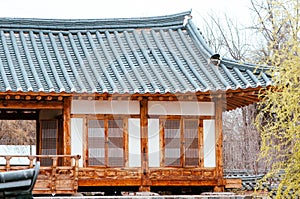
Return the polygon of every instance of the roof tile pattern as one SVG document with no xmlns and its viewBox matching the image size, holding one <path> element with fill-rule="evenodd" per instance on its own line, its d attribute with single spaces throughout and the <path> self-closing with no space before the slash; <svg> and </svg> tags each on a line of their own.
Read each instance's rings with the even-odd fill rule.
<svg viewBox="0 0 300 199">
<path fill-rule="evenodd" d="M 178 93 L 211 91 L 266 86 L 271 83 L 270 78 L 261 69 L 254 73 L 255 65 L 240 64 L 231 60 L 223 59 L 221 65 L 217 66 L 208 63 L 209 57 L 213 54 L 207 46 L 200 33 L 191 20 L 184 27 L 182 19 L 191 12 L 185 12 L 173 15 L 158 17 L 127 19 L 71 20 L 14 19 L 0 19 L 0 92 L 13 91 L 33 92 L 100 93 L 107 93 L 111 94 L 118 93 L 140 94 L 149 93 Z"/>
</svg>

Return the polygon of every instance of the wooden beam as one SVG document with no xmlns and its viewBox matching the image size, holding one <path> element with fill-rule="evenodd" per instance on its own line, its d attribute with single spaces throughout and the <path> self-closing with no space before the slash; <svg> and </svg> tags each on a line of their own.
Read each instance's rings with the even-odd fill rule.
<svg viewBox="0 0 300 199">
<path fill-rule="evenodd" d="M 227 101 L 227 106 L 232 107 L 232 109 L 239 108 L 243 106 L 244 106 L 246 105 L 237 101 L 233 98 L 228 98 Z"/>
<path fill-rule="evenodd" d="M 254 102 L 258 102 L 260 100 L 258 96 L 256 95 L 249 95 L 245 96 L 249 99 L 250 99 Z"/>
<path fill-rule="evenodd" d="M 32 113 L 25 113 L 21 111 L 11 113 L 3 112 L 1 111 L 0 115 L 0 119 L 3 120 L 37 120 L 38 118 L 38 112 Z"/>
<path fill-rule="evenodd" d="M 62 102 L 44 101 L 24 101 L 4 100 L 0 100 L 0 109 L 4 108 L 17 109 L 61 109 L 63 108 L 63 104 Z"/>
<path fill-rule="evenodd" d="M 258 101 L 258 99 L 257 97 L 254 101 L 252 97 L 248 96 L 244 96 L 242 97 L 236 97 L 234 98 L 235 100 L 240 102 L 246 105 L 248 105 L 254 103 Z"/>
<path fill-rule="evenodd" d="M 118 177 L 118 179 L 93 179 L 83 178 L 82 180 L 80 177 L 78 181 L 79 185 L 79 186 L 84 187 L 84 186 L 88 187 L 99 186 L 109 186 L 113 187 L 122 186 L 139 186 L 140 184 L 140 179 L 123 179 L 123 177 Z"/>
</svg>

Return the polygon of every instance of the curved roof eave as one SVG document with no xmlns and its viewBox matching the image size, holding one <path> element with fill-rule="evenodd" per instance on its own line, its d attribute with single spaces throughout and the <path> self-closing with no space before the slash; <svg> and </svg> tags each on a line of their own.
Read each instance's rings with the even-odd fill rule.
<svg viewBox="0 0 300 199">
<path fill-rule="evenodd" d="M 109 19 L 59 20 L 49 19 L 0 19 L 0 50 L 3 55 L 0 59 L 0 64 L 3 64 L 1 76 L 5 85 L 0 90 L 10 92 L 24 91 L 57 95 L 69 95 L 76 94 L 81 95 L 122 94 L 126 95 L 145 94 L 177 94 L 214 92 L 253 88 L 270 85 L 270 78 L 261 69 L 262 77 L 255 73 L 253 65 L 241 63 L 227 59 L 223 60 L 219 69 L 207 61 L 214 52 L 211 51 L 198 29 L 190 18 L 185 25 L 184 20 L 191 11 L 181 13 L 156 17 Z M 87 31 L 83 35 L 82 31 Z"/>
</svg>

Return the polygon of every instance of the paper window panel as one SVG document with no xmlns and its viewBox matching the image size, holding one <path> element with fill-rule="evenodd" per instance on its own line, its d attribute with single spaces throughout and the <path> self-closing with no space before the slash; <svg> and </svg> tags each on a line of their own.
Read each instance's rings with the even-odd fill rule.
<svg viewBox="0 0 300 199">
<path fill-rule="evenodd" d="M 198 120 L 184 120 L 184 132 L 185 156 L 185 165 L 188 166 L 197 166 L 198 164 L 199 156 L 199 152 L 198 133 Z"/>
</svg>

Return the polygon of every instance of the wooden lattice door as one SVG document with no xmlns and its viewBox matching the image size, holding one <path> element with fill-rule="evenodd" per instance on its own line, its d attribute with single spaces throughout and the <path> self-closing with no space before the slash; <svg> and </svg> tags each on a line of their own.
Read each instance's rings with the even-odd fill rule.
<svg viewBox="0 0 300 199">
<path fill-rule="evenodd" d="M 58 120 L 41 120 L 40 123 L 40 153 L 38 154 L 43 155 L 57 155 L 58 153 Z M 52 159 L 50 158 L 41 158 L 41 165 L 44 166 L 51 166 L 52 164 Z"/>
</svg>

